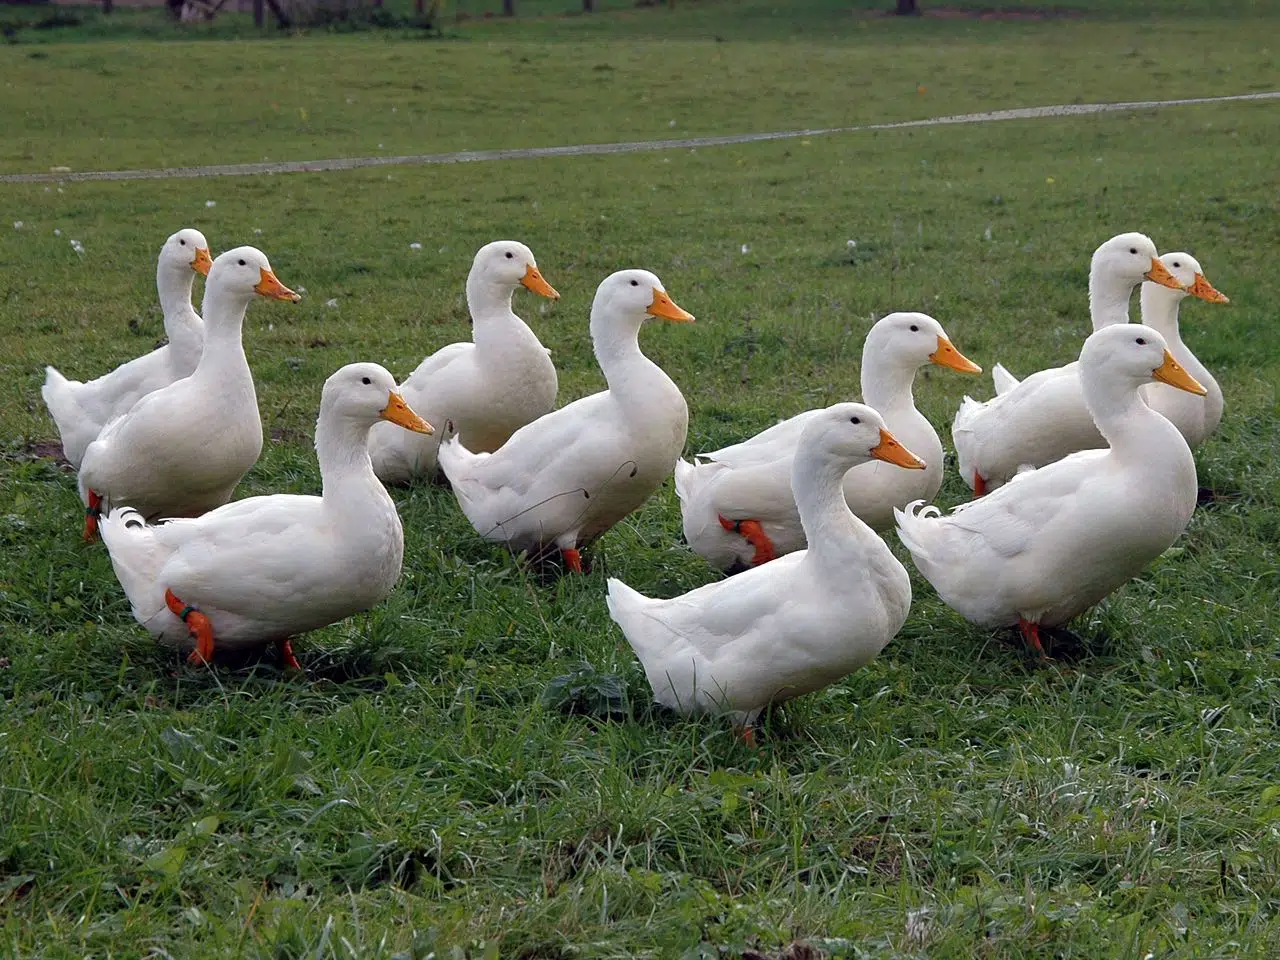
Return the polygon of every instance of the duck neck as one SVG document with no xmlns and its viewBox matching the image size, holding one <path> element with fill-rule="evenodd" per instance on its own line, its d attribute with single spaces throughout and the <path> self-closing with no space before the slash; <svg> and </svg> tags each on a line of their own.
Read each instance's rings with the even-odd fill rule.
<svg viewBox="0 0 1280 960">
<path fill-rule="evenodd" d="M 791 480 L 796 502 L 810 555 L 833 560 L 847 559 L 850 553 L 860 549 L 868 537 L 876 537 L 873 531 L 853 514 L 845 499 L 842 479 L 853 465 L 846 459 L 837 459 L 802 446 L 794 456 Z"/>
<path fill-rule="evenodd" d="M 1099 376 L 1087 369 L 1081 369 L 1081 378 L 1086 405 L 1099 430 L 1115 455 L 1125 462 L 1149 462 L 1162 458 L 1171 447 L 1186 446 L 1176 428 L 1165 418 L 1151 409 L 1142 399 L 1138 384 L 1105 376 Z"/>
<path fill-rule="evenodd" d="M 200 321 L 193 308 L 191 300 L 195 271 L 185 265 L 179 267 L 161 262 L 158 267 L 156 281 L 159 302 L 162 309 L 166 333 L 171 342 L 185 333 L 191 332 Z"/>
<path fill-rule="evenodd" d="M 1089 283 L 1089 300 L 1092 325 L 1094 332 L 1107 326 L 1129 322 L 1128 310 L 1133 284 L 1104 270 L 1093 269 L 1090 274 Z"/>
<path fill-rule="evenodd" d="M 1185 294 L 1151 282 L 1146 282 L 1141 285 L 1140 296 L 1140 303 L 1142 322 L 1156 330 L 1164 337 L 1175 356 L 1181 356 L 1176 348 L 1182 345 L 1179 328 L 1179 306 Z"/>
<path fill-rule="evenodd" d="M 336 414 L 322 405 L 315 435 L 315 446 L 322 479 L 322 491 L 326 503 L 341 503 L 341 514 L 364 524 L 360 507 L 371 503 L 394 510 L 394 505 L 382 484 L 374 473 L 368 449 L 369 424 Z"/>
<path fill-rule="evenodd" d="M 615 317 L 606 316 L 604 311 L 593 306 L 590 327 L 595 356 L 612 392 L 624 397 L 638 393 L 638 384 L 654 371 L 665 378 L 665 374 L 641 352 L 638 340 L 640 323 L 630 323 Z"/>
<path fill-rule="evenodd" d="M 205 317 L 204 347 L 194 375 L 201 378 L 216 379 L 218 393 L 224 397 L 237 390 L 253 393 L 253 384 L 242 342 L 242 325 L 251 298 L 227 293 L 219 290 L 206 288 L 202 309 Z"/>
<path fill-rule="evenodd" d="M 895 361 L 889 357 L 878 355 L 869 348 L 864 348 L 860 376 L 861 389 L 863 402 L 872 407 L 888 419 L 894 412 L 914 409 L 913 384 L 917 369 L 915 365 Z"/>
<path fill-rule="evenodd" d="M 524 331 L 528 330 L 527 325 L 512 311 L 513 288 L 508 285 L 491 281 L 473 272 L 468 277 L 466 288 L 468 309 L 473 321 L 472 338 L 477 347 L 480 356 L 498 354 Z"/>
</svg>

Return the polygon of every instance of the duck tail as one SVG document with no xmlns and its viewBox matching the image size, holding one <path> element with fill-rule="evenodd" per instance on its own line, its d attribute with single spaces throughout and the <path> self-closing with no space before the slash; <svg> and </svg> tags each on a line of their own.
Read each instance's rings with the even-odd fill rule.
<svg viewBox="0 0 1280 960">
<path fill-rule="evenodd" d="M 675 462 L 674 473 L 674 483 L 677 496 L 681 502 L 683 510 L 692 497 L 697 477 L 697 465 L 680 458 Z"/>
<path fill-rule="evenodd" d="M 617 578 L 608 578 L 606 602 L 610 616 L 621 629 L 629 643 L 642 663 L 657 653 L 646 641 L 645 631 L 640 629 L 644 608 L 650 600 Z"/>
<path fill-rule="evenodd" d="M 64 452 L 77 468 L 79 467 L 79 456 L 72 460 L 71 451 L 66 450 L 77 431 L 75 426 L 86 419 L 75 394 L 74 388 L 78 383 L 69 380 L 52 366 L 46 366 L 46 379 L 41 390 L 42 397 L 51 416 L 55 422 L 64 445 Z M 84 450 L 79 450 L 81 456 Z"/>
<path fill-rule="evenodd" d="M 99 521 L 100 536 L 108 550 L 116 576 L 130 601 L 135 618 L 144 625 L 157 620 L 165 608 L 163 587 L 159 581 L 162 569 L 171 551 L 158 541 L 155 527 L 148 524 L 139 512 L 133 508 L 126 506 L 113 509 Z"/>
<path fill-rule="evenodd" d="M 997 396 L 1007 393 L 1019 385 L 1019 379 L 1009 372 L 1001 363 L 997 362 L 992 368 L 992 379 Z"/>
<path fill-rule="evenodd" d="M 930 535 L 934 526 L 932 521 L 942 516 L 937 506 L 927 505 L 923 499 L 913 501 L 904 508 L 895 508 L 894 513 L 899 539 L 912 555 L 917 565 L 924 573 L 924 568 L 931 560 L 929 548 Z"/>
</svg>

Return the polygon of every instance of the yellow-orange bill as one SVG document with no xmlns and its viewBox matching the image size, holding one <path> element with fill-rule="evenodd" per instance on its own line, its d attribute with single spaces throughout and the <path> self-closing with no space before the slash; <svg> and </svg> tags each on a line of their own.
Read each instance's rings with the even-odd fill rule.
<svg viewBox="0 0 1280 960">
<path fill-rule="evenodd" d="M 538 295 L 552 299 L 559 299 L 560 295 L 543 277 L 536 266 L 529 264 L 524 275 L 520 281 L 523 286 Z"/>
<path fill-rule="evenodd" d="M 281 283 L 270 269 L 260 268 L 260 282 L 254 286 L 255 292 L 262 296 L 279 300 L 286 300 L 294 303 L 301 301 L 301 296 Z"/>
<path fill-rule="evenodd" d="M 1151 267 L 1144 275 L 1146 280 L 1177 290 L 1182 290 L 1186 289 L 1159 259 L 1152 257 Z"/>
<path fill-rule="evenodd" d="M 434 428 L 424 419 L 411 409 L 402 396 L 393 390 L 389 395 L 388 403 L 380 413 L 382 418 L 414 432 L 430 435 L 434 432 Z"/>
<path fill-rule="evenodd" d="M 932 363 L 964 373 L 976 374 L 982 372 L 982 368 L 959 352 L 957 348 L 944 336 L 938 335 L 937 350 L 928 357 Z"/>
<path fill-rule="evenodd" d="M 1212 303 L 1230 303 L 1229 298 L 1216 289 L 1212 285 L 1202 273 L 1197 272 L 1192 286 L 1187 288 L 1190 295 Z"/>
<path fill-rule="evenodd" d="M 192 269 L 203 276 L 207 276 L 211 267 L 213 262 L 209 248 L 197 248 L 194 260 L 191 265 Z"/>
<path fill-rule="evenodd" d="M 1179 364 L 1167 349 L 1164 355 L 1164 363 L 1152 372 L 1153 379 L 1160 381 L 1176 388 L 1202 396 L 1207 395 L 1207 390 Z"/>
<path fill-rule="evenodd" d="M 681 308 L 672 300 L 666 292 L 655 287 L 653 291 L 653 299 L 647 311 L 648 315 L 674 322 L 694 322 L 694 316 Z"/>
<path fill-rule="evenodd" d="M 880 442 L 869 451 L 877 459 L 908 469 L 926 469 L 926 463 L 906 448 L 887 430 L 882 428 L 880 432 Z"/>
</svg>

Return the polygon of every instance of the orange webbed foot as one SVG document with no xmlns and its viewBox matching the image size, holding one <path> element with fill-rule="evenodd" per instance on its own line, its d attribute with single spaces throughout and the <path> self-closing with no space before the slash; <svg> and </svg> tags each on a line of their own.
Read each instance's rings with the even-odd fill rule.
<svg viewBox="0 0 1280 960">
<path fill-rule="evenodd" d="M 1041 661 L 1047 661 L 1048 659 L 1039 636 L 1039 623 L 1019 618 L 1019 628 L 1025 641 L 1035 652 Z"/>
<path fill-rule="evenodd" d="M 290 638 L 286 638 L 277 642 L 278 653 L 281 665 L 284 669 L 301 671 L 303 669 L 293 650 Z"/>
<path fill-rule="evenodd" d="M 83 539 L 87 542 L 92 542 L 97 539 L 98 531 L 98 522 L 102 512 L 101 508 L 102 500 L 101 496 L 92 490 L 87 490 L 88 504 L 86 508 L 83 532 Z"/>
<path fill-rule="evenodd" d="M 755 549 L 751 562 L 751 566 L 757 566 L 776 559 L 777 554 L 774 546 L 759 521 L 751 519 L 737 520 L 729 520 L 722 515 L 718 515 L 718 521 L 725 530 L 737 533 L 745 538 Z"/>
<path fill-rule="evenodd" d="M 187 661 L 195 665 L 207 664 L 211 662 L 214 649 L 214 636 L 212 624 L 208 617 L 176 596 L 171 589 L 166 589 L 165 599 L 168 609 L 186 623 L 189 634 L 195 643 L 195 647 Z"/>
<path fill-rule="evenodd" d="M 561 549 L 561 554 L 566 567 L 572 572 L 581 574 L 584 572 L 582 564 L 581 555 L 580 551 L 575 548 Z"/>
</svg>

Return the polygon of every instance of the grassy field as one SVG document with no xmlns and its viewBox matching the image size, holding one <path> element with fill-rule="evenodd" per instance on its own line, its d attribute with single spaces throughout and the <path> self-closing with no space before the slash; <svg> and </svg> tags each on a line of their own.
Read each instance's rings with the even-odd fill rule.
<svg viewBox="0 0 1280 960">
<path fill-rule="evenodd" d="M 1075 119 L 895 131 L 693 151 L 329 174 L 122 184 L 0 185 L 0 956 L 361 957 L 798 957 L 797 940 L 836 957 L 1274 957 L 1280 950 L 1279 410 L 1277 105 L 1256 102 Z M 624 265 L 653 268 L 698 324 L 646 328 L 641 342 L 687 394 L 691 453 L 734 440 L 798 410 L 855 396 L 862 336 L 889 309 L 922 309 L 937 317 L 967 356 L 1022 372 L 1071 358 L 1088 328 L 1085 288 L 1089 252 L 1111 233 L 1140 228 L 1164 250 L 1190 249 L 1231 306 L 1186 305 L 1184 335 L 1224 384 L 1227 418 L 1198 455 L 1201 485 L 1216 491 L 1175 549 L 1073 627 L 1085 641 L 1040 667 L 1014 641 L 969 627 L 918 579 L 907 627 L 871 666 L 773 717 L 756 751 L 716 721 L 681 721 L 655 710 L 641 670 L 604 609 L 605 576 L 669 597 L 714 577 L 679 541 L 679 510 L 670 485 L 598 544 L 589 576 L 545 579 L 476 537 L 443 487 L 395 491 L 406 528 L 406 572 L 388 603 L 297 643 L 306 677 L 284 677 L 271 662 L 195 671 L 156 647 L 132 619 L 102 546 L 81 544 L 74 478 L 33 446 L 55 435 L 38 396 L 44 362 L 85 378 L 150 348 L 163 333 L 153 288 L 155 250 L 181 225 L 201 227 L 217 251 L 246 241 L 261 247 L 302 304 L 255 303 L 245 336 L 271 441 L 240 494 L 319 490 L 310 437 L 323 378 L 346 361 L 377 360 L 403 376 L 425 352 L 469 334 L 461 285 L 476 247 L 503 235 L 529 242 L 561 302 L 517 301 L 558 362 L 562 402 L 601 387 L 585 328 L 595 284 Z M 768 36 L 769 5 L 752 1 L 584 18 L 459 26 L 438 43 L 370 35 L 286 37 L 246 44 L 93 40 L 0 47 L 0 171 L 142 166 L 551 144 L 841 124 L 1044 103 L 1247 92 L 1275 86 L 1277 12 L 1255 3 L 1214 21 L 1199 1 L 1041 23 L 906 23 L 848 17 L 832 3 L 796 4 L 795 29 Z M 917 403 L 942 428 L 966 391 L 987 397 L 991 383 L 937 370 L 917 383 Z M 582 694 L 569 702 L 556 679 L 577 671 Z M 952 472 L 939 499 L 954 504 L 967 493 Z"/>
</svg>

